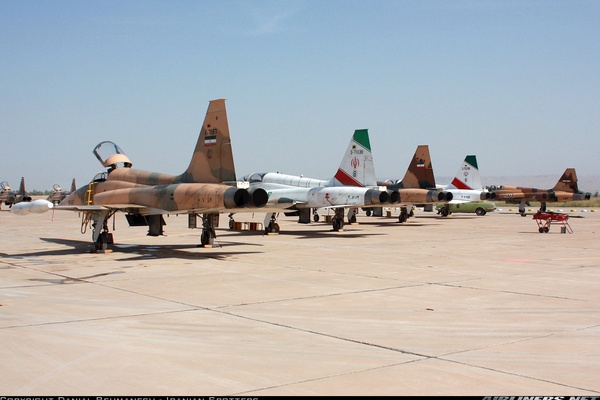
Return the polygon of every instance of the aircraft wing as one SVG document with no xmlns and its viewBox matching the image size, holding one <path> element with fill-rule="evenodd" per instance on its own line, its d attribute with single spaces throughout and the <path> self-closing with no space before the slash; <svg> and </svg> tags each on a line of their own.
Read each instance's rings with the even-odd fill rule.
<svg viewBox="0 0 600 400">
<path fill-rule="evenodd" d="M 165 210 L 156 209 L 141 205 L 131 204 L 111 204 L 110 206 L 94 205 L 78 205 L 56 206 L 53 208 L 56 210 L 61 210 L 79 212 L 86 212 L 95 213 L 110 210 L 117 210 L 125 212 L 129 212 L 136 210 L 140 214 L 145 215 L 162 214 L 166 214 L 173 213 Z M 180 213 L 186 213 L 183 209 Z"/>
<path fill-rule="evenodd" d="M 348 204 L 344 204 L 342 205 L 334 205 L 319 207 L 320 208 L 327 209 L 346 208 L 352 208 L 369 207 L 365 205 Z"/>
</svg>

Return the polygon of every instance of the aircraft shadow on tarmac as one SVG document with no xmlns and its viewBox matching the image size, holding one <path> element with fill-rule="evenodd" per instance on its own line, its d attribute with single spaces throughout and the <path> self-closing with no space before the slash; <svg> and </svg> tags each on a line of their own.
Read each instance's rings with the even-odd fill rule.
<svg viewBox="0 0 600 400">
<path fill-rule="evenodd" d="M 390 227 L 396 229 L 400 226 L 401 227 L 415 227 L 428 226 L 433 225 L 431 222 L 423 223 L 416 221 L 412 219 L 408 221 L 410 222 L 400 223 L 396 217 L 387 219 L 360 221 L 359 226 L 362 225 L 376 226 L 385 227 Z"/>
<path fill-rule="evenodd" d="M 218 245 L 210 249 L 201 249 L 195 244 L 169 245 L 150 245 L 146 244 L 142 245 L 130 244 L 113 244 L 111 254 L 128 254 L 132 257 L 124 258 L 120 258 L 114 261 L 128 261 L 158 259 L 183 259 L 187 260 L 202 259 L 206 259 L 225 260 L 232 256 L 237 256 L 247 254 L 259 253 L 261 252 L 239 251 L 221 251 Z M 85 241 L 51 238 L 40 238 L 40 240 L 47 242 L 65 246 L 68 248 L 58 249 L 44 250 L 37 252 L 30 252 L 18 254 L 8 254 L 4 253 L 0 255 L 13 258 L 39 256 L 65 256 L 90 253 L 91 247 L 89 241 Z M 234 246 L 239 244 L 237 243 L 232 243 L 228 245 Z M 187 251 L 189 250 L 199 250 L 197 251 Z"/>
<path fill-rule="evenodd" d="M 325 228 L 322 230 L 295 230 L 286 228 L 279 231 L 281 232 L 274 234 L 266 234 L 261 231 L 235 231 L 224 229 L 223 230 L 227 236 L 220 236 L 221 240 L 218 241 L 221 243 L 233 243 L 235 242 L 227 242 L 221 239 L 227 237 L 234 237 L 238 235 L 257 236 L 299 236 L 298 239 L 312 239 L 339 238 L 341 237 L 349 239 L 359 237 L 368 237 L 374 235 L 371 233 L 367 234 L 355 231 L 351 232 L 347 227 L 340 232 L 335 232 L 331 229 Z M 239 245 L 244 243 L 235 243 Z"/>
</svg>

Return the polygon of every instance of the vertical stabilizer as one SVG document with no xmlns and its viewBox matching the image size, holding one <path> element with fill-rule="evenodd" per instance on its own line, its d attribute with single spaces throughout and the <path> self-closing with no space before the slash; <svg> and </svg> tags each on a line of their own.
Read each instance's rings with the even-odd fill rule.
<svg viewBox="0 0 600 400">
<path fill-rule="evenodd" d="M 467 155 L 449 186 L 452 187 L 463 190 L 484 190 L 479 172 L 476 157 L 475 155 Z"/>
<path fill-rule="evenodd" d="M 74 178 L 73 178 L 70 191 L 71 191 L 71 193 L 75 192 L 77 189 L 76 183 L 76 179 Z"/>
<path fill-rule="evenodd" d="M 18 195 L 23 196 L 25 196 L 26 193 L 25 188 L 25 184 L 24 177 L 22 177 L 21 180 L 19 189 L 18 194 Z"/>
<path fill-rule="evenodd" d="M 361 187 L 377 185 L 376 180 L 373 159 L 368 131 L 367 129 L 355 130 L 350 142 L 339 167 L 329 186 L 356 186 Z"/>
<path fill-rule="evenodd" d="M 233 156 L 227 117 L 225 103 L 225 99 L 218 99 L 210 101 L 204 122 L 190 163 L 186 171 L 177 178 L 181 182 L 211 183 L 232 182 L 236 180 Z"/>
<path fill-rule="evenodd" d="M 578 188 L 577 179 L 576 173 L 574 168 L 567 168 L 552 190 L 557 191 L 562 191 L 575 193 L 579 192 Z"/>
<path fill-rule="evenodd" d="M 435 180 L 428 145 L 419 145 L 416 150 L 405 175 L 401 182 L 403 188 L 435 189 Z"/>
</svg>

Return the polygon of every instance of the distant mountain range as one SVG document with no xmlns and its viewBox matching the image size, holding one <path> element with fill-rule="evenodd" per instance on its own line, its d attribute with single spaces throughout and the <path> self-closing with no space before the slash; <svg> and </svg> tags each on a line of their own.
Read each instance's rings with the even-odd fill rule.
<svg viewBox="0 0 600 400">
<path fill-rule="evenodd" d="M 559 177 L 555 175 L 540 175 L 536 176 L 482 176 L 482 182 L 484 186 L 495 185 L 511 185 L 537 188 L 542 189 L 551 189 L 556 183 Z M 596 192 L 600 192 L 600 175 L 594 176 L 578 176 L 578 186 L 581 191 L 586 192 L 590 192 L 593 196 Z M 437 184 L 445 184 L 450 182 L 454 177 L 444 177 L 440 176 L 435 178 Z"/>
</svg>

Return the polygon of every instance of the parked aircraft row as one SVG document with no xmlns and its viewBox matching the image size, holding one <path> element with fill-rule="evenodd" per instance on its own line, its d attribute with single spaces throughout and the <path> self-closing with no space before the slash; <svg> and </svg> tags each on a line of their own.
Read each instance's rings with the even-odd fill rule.
<svg viewBox="0 0 600 400">
<path fill-rule="evenodd" d="M 349 210 L 348 219 L 353 221 L 357 207 L 370 208 L 393 204 L 402 208 L 400 222 L 405 221 L 413 205 L 461 202 L 494 198 L 496 191 L 485 190 L 481 185 L 475 157 L 468 155 L 451 185 L 436 186 L 428 146 L 424 145 L 418 147 L 403 179 L 399 181 L 376 181 L 369 136 L 366 129 L 356 130 L 344 154 L 339 168 L 332 178 L 324 180 L 274 173 L 254 173 L 237 180 L 224 98 L 210 102 L 189 166 L 183 173 L 176 175 L 134 169 L 132 163 L 119 146 L 109 141 L 98 143 L 93 153 L 107 171 L 99 174 L 89 183 L 77 189 L 73 186 L 70 193 L 61 193 L 62 200 L 56 205 L 51 201 L 57 199 L 26 201 L 13 205 L 12 212 L 22 215 L 32 212 L 44 212 L 50 209 L 82 212 L 82 227 L 91 226 L 95 251 L 104 251 L 114 241 L 107 222 L 117 212 L 124 212 L 130 226 L 149 226 L 148 234 L 154 236 L 163 235 L 164 214 L 189 214 L 189 227 L 195 227 L 197 215 L 202 217 L 201 247 L 211 247 L 215 238 L 220 214 L 227 211 L 231 219 L 238 212 L 265 212 L 265 226 L 266 232 L 278 232 L 277 215 L 281 212 L 298 215 L 300 222 L 310 222 L 311 212 L 321 207 L 334 210 L 333 231 L 343 229 L 345 210 Z M 574 170 L 560 190 L 589 199 L 589 194 L 581 194 L 577 188 Z M 562 201 L 568 196 L 554 192 L 545 201 Z"/>
<path fill-rule="evenodd" d="M 24 177 L 22 177 L 19 189 L 18 191 L 12 191 L 7 181 L 0 182 L 0 205 L 3 204 L 9 207 L 14 213 L 19 214 L 19 210 L 25 210 L 31 207 L 26 204 L 13 208 L 13 205 L 23 202 L 31 202 L 32 198 L 26 194 Z M 54 204 L 59 204 L 70 192 L 63 191 L 59 184 L 55 184 L 53 187 L 53 192 L 48 196 L 46 200 Z M 71 189 L 72 191 L 76 190 L 76 186 L 75 179 L 73 179 Z M 40 202 L 35 204 L 41 204 Z"/>
<path fill-rule="evenodd" d="M 21 179 L 20 187 L 18 191 L 13 191 L 7 181 L 2 181 L 0 184 L 0 205 L 4 204 L 10 207 L 14 204 L 24 200 L 26 201 L 29 199 L 26 195 L 24 178 Z"/>
</svg>

